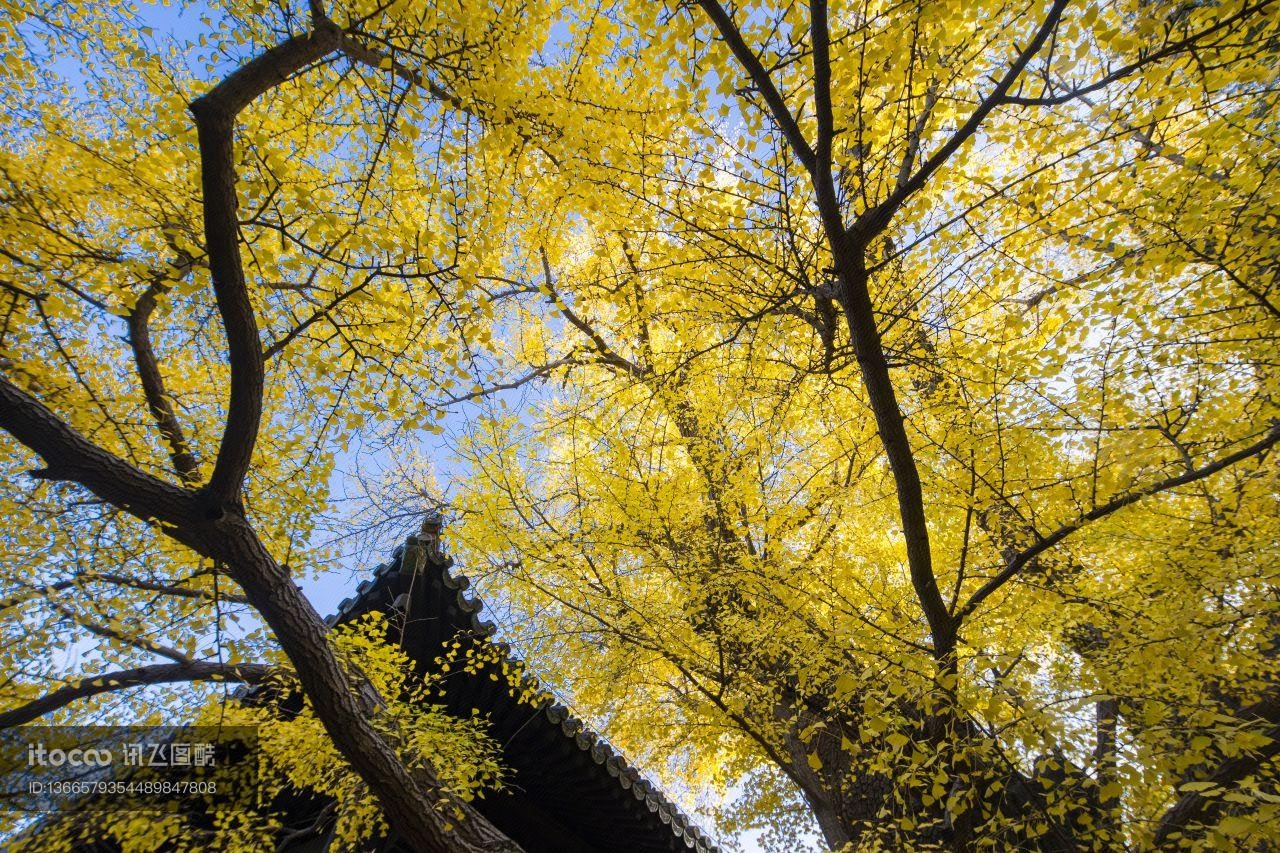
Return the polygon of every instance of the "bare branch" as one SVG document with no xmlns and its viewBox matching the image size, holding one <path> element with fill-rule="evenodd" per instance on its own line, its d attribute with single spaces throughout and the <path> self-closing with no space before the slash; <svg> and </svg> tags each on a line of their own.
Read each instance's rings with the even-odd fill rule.
<svg viewBox="0 0 1280 853">
<path fill-rule="evenodd" d="M 642 376 L 648 373 L 651 368 L 634 362 L 617 353 L 592 326 L 576 314 L 563 300 L 555 289 L 546 251 L 542 247 L 541 256 L 544 275 L 545 289 L 551 297 L 553 303 L 562 316 L 574 326 L 588 336 L 599 355 L 602 362 L 623 370 L 636 376 Z"/>
<path fill-rule="evenodd" d="M 157 664 L 104 673 L 82 679 L 43 696 L 0 714 L 0 730 L 26 724 L 77 701 L 105 693 L 158 684 L 207 681 L 258 683 L 266 679 L 277 668 L 264 664 L 230 664 L 211 662 L 191 662 L 187 664 Z"/>
<path fill-rule="evenodd" d="M 899 191 L 905 186 L 909 179 L 919 153 L 925 128 L 938 100 L 938 93 L 936 87 L 931 85 L 927 90 L 921 111 L 908 134 L 907 144 L 903 154 L 895 187 L 895 191 Z"/>
<path fill-rule="evenodd" d="M 490 396 L 501 391 L 517 389 L 537 380 L 547 378 L 558 368 L 580 363 L 572 358 L 560 358 L 539 366 L 514 380 L 489 384 L 466 394 L 450 397 L 443 401 L 443 405 L 453 405 Z"/>
<path fill-rule="evenodd" d="M 27 595 L 12 595 L 8 598 L 0 600 L 0 613 L 29 601 L 36 596 L 46 596 L 53 593 L 82 588 L 85 584 L 97 582 L 111 584 L 183 598 L 199 598 L 237 604 L 248 604 L 243 595 L 222 592 L 216 593 L 212 591 L 142 579 L 114 573 L 85 573 L 69 579 L 29 589 Z"/>
<path fill-rule="evenodd" d="M 1090 523 L 1106 517 L 1147 497 L 1203 479 L 1242 461 L 1263 454 L 1280 441 L 1280 422 L 1270 428 L 1262 439 L 1238 451 L 1206 465 L 1125 493 L 1062 526 L 1012 558 L 1002 570 L 976 591 L 956 614 L 957 621 L 962 620 L 970 614 L 988 597 L 1020 572 L 1037 557 L 1055 546 L 1072 534 Z"/>
<path fill-rule="evenodd" d="M 123 629 L 88 618 L 55 600 L 49 600 L 50 606 L 64 617 L 97 636 L 155 654 L 173 661 L 181 665 L 186 665 L 194 662 L 191 657 L 176 649 L 149 639 L 144 636 L 131 634 Z"/>
<path fill-rule="evenodd" d="M 279 339 L 272 343 L 263 350 L 263 360 L 268 360 L 276 356 L 308 328 L 322 319 L 328 319 L 333 310 L 357 293 L 363 291 L 374 280 L 375 274 L 370 272 L 361 281 L 335 296 L 323 307 L 317 309 L 303 321 L 291 329 Z"/>
</svg>

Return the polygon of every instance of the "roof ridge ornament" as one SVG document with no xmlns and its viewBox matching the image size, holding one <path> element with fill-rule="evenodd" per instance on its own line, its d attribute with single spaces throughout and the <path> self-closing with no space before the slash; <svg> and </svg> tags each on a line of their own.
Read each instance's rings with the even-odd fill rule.
<svg viewBox="0 0 1280 853">
<path fill-rule="evenodd" d="M 444 563 L 447 559 L 442 543 L 442 535 L 444 524 L 443 514 L 437 509 L 432 509 L 426 513 L 421 523 L 418 538 L 425 546 L 426 553 L 431 560 L 438 563 Z"/>
</svg>

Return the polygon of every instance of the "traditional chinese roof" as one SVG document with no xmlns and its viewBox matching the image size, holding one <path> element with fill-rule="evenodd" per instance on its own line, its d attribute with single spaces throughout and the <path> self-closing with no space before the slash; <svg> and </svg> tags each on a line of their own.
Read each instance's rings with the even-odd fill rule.
<svg viewBox="0 0 1280 853">
<path fill-rule="evenodd" d="M 438 526 L 429 525 L 393 552 L 390 562 L 380 566 L 327 621 L 335 626 L 376 610 L 392 615 L 394 624 L 403 626 L 403 647 L 422 673 L 434 671 L 447 643 L 458 640 L 464 648 L 487 644 L 499 652 L 475 672 L 454 668 L 444 681 L 445 705 L 451 712 L 468 717 L 476 709 L 489 720 L 491 736 L 501 745 L 509 778 L 505 789 L 487 794 L 475 803 L 479 812 L 530 853 L 594 853 L 680 851 L 719 853 L 714 843 L 615 749 L 552 697 L 531 703 L 519 695 L 533 686 L 527 677 L 523 686 L 513 686 L 502 672 L 502 663 L 519 664 L 507 644 L 494 641 L 495 625 L 481 618 L 482 602 L 467 594 L 469 579 L 452 571 L 453 562 L 441 549 Z M 295 853 L 304 847 L 284 847 Z"/>
<path fill-rule="evenodd" d="M 482 602 L 467 594 L 469 579 L 452 571 L 453 562 L 441 549 L 438 525 L 424 525 L 423 534 L 412 536 L 326 620 L 332 628 L 374 611 L 389 614 L 394 636 L 422 674 L 437 672 L 447 644 L 459 643 L 460 652 L 483 649 L 498 653 L 481 656 L 482 666 L 454 667 L 443 680 L 444 704 L 451 713 L 468 717 L 476 710 L 489 722 L 489 734 L 500 746 L 508 776 L 505 787 L 474 801 L 475 808 L 528 853 L 720 853 L 715 844 L 616 750 L 553 698 L 527 700 L 536 685 L 528 678 L 514 686 L 502 669 L 520 668 L 508 645 L 494 640 L 495 625 L 480 618 Z M 286 828 L 277 842 L 276 853 L 328 853 L 332 840 L 332 826 L 316 819 L 327 807 L 325 799 L 299 791 L 274 803 Z M 106 839 L 79 842 L 75 853 L 119 853 L 120 845 Z M 377 853 L 412 853 L 392 836 L 372 844 Z M 44 822 L 39 820 L 29 831 L 38 835 Z M 257 689 L 239 692 L 245 699 Z"/>
</svg>

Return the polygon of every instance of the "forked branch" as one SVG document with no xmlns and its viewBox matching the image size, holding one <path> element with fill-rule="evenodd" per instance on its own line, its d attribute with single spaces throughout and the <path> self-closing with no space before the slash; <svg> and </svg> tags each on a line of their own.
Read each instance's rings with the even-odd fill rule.
<svg viewBox="0 0 1280 853">
<path fill-rule="evenodd" d="M 998 573 L 979 588 L 956 613 L 957 622 L 967 617 L 984 601 L 1027 567 L 1033 560 L 1088 524 L 1106 517 L 1145 498 L 1201 480 L 1247 459 L 1263 455 L 1280 441 L 1280 422 L 1270 428 L 1262 439 L 1204 466 L 1129 491 L 1063 525 L 1013 557 Z"/>
</svg>

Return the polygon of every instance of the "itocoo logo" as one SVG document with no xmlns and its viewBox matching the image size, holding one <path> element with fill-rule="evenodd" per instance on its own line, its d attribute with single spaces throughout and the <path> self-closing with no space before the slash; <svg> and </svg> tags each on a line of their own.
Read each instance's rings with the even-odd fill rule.
<svg viewBox="0 0 1280 853">
<path fill-rule="evenodd" d="M 57 748 L 47 749 L 43 743 L 28 744 L 28 766 L 59 767 L 66 765 L 79 767 L 84 766 L 106 767 L 112 763 L 112 752 L 108 749 L 88 749 L 74 748 L 67 750 Z"/>
</svg>

